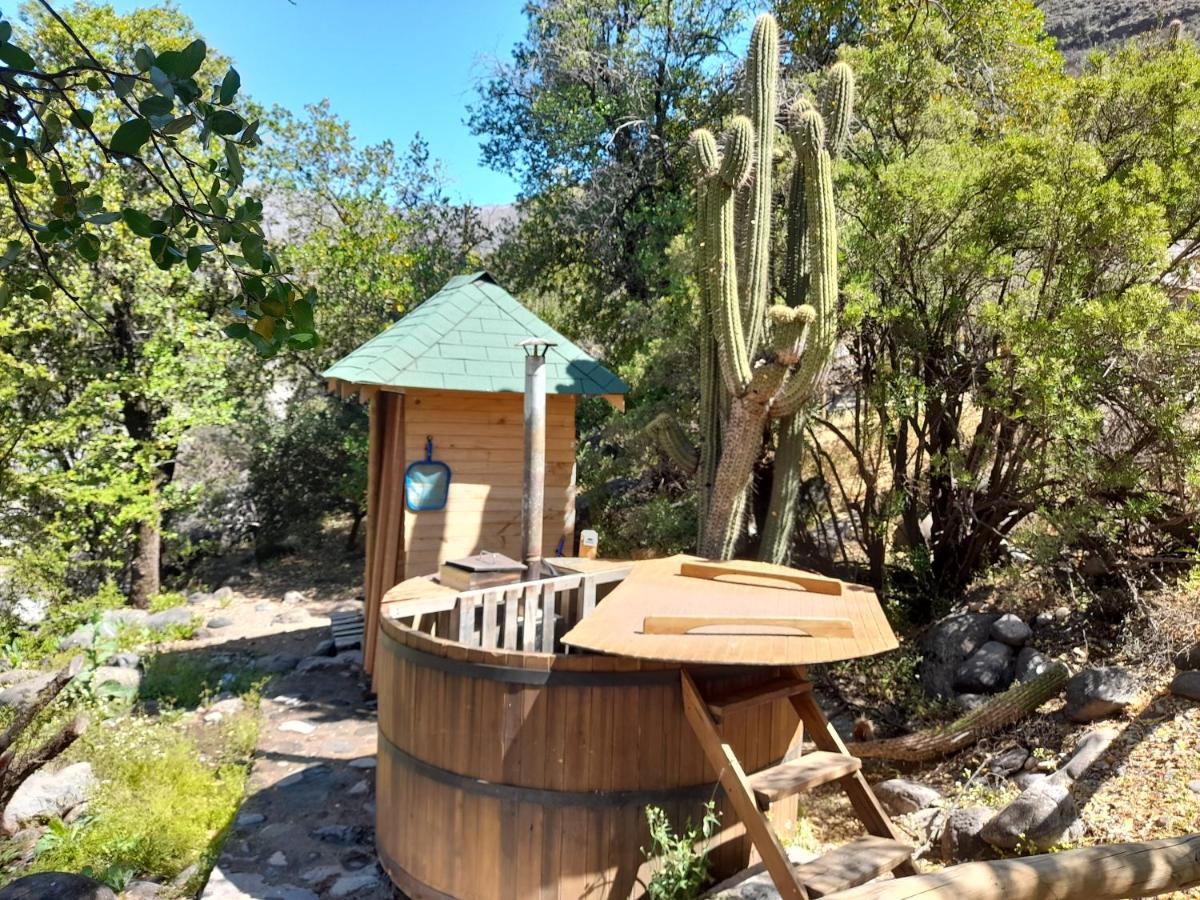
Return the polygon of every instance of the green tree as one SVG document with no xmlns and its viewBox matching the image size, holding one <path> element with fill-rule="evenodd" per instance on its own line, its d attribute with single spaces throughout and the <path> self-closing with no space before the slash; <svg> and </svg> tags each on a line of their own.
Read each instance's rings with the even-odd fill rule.
<svg viewBox="0 0 1200 900">
<path fill-rule="evenodd" d="M 0 229 L 7 234 L 0 265 L 5 271 L 2 294 L 23 297 L 28 304 L 50 301 L 53 287 L 83 312 L 84 302 L 61 275 L 66 256 L 95 263 L 103 251 L 105 235 L 117 222 L 146 242 L 150 257 L 158 268 L 198 270 L 207 255 L 216 255 L 237 281 L 228 335 L 248 340 L 265 356 L 284 348 L 303 349 L 317 344 L 312 312 L 316 292 L 300 290 L 284 272 L 263 237 L 261 203 L 253 197 L 239 197 L 244 179 L 243 153 L 259 144 L 258 123 L 236 104 L 241 84 L 237 70 L 212 57 L 188 21 L 173 9 L 150 9 L 119 17 L 111 8 L 80 2 L 65 14 L 40 0 L 24 5 L 21 20 L 0 19 L 0 184 L 9 202 L 0 209 Z M 91 188 L 104 173 L 137 175 L 143 180 L 142 203 L 120 206 Z M 185 27 L 154 34 L 149 22 L 169 17 Z"/>
<path fill-rule="evenodd" d="M 671 241 L 689 227 L 692 204 L 688 134 L 698 123 L 719 121 L 734 105 L 721 64 L 735 61 L 725 42 L 743 18 L 746 4 L 737 0 L 657 0 L 645 3 L 544 0 L 527 5 L 528 35 L 479 87 L 479 99 L 470 110 L 470 126 L 483 140 L 483 160 L 488 166 L 514 174 L 521 181 L 520 224 L 496 255 L 495 265 L 508 285 L 530 299 L 543 298 L 553 315 L 571 334 L 603 347 L 613 362 L 629 361 L 657 337 L 644 323 L 657 302 L 678 291 L 667 256 Z"/>
<path fill-rule="evenodd" d="M 74 133 L 55 142 L 52 152 L 57 170 L 87 174 L 88 203 L 97 210 L 124 210 L 110 230 L 92 232 L 96 253 L 70 250 L 60 242 L 45 248 L 58 289 L 33 304 L 11 289 L 0 300 L 0 355 L 16 377 L 4 385 L 12 400 L 0 422 L 0 442 L 6 449 L 0 531 L 10 567 L 48 588 L 91 587 L 103 577 L 118 576 L 126 583 L 134 603 L 145 604 L 159 589 L 164 515 L 187 499 L 172 489 L 175 452 L 181 437 L 193 426 L 227 422 L 236 408 L 229 382 L 230 358 L 236 346 L 223 337 L 218 323 L 237 289 L 234 278 L 221 270 L 194 274 L 185 266 L 160 266 L 133 237 L 150 214 L 140 212 L 160 199 L 155 178 L 145 165 L 104 165 L 89 135 Z M 69 33 L 53 15 L 31 17 L 35 29 L 24 42 L 41 60 L 73 59 L 76 38 L 90 46 L 92 58 L 106 60 L 110 48 L 179 45 L 193 30 L 190 22 L 175 10 L 147 10 L 117 17 L 109 7 L 76 7 Z M 26 183 L 16 206 L 0 214 L 0 227 L 8 237 L 24 233 L 31 221 L 51 221 L 73 202 L 44 178 Z M 94 104 L 91 128 L 101 128 L 122 117 L 123 102 L 110 97 Z M 195 75 L 203 80 L 229 70 L 226 61 L 206 52 Z M 6 276 L 24 264 L 17 257 Z M 180 137 L 175 149 L 188 152 Z"/>
<path fill-rule="evenodd" d="M 864 7 L 862 40 L 841 52 L 861 76 L 860 126 L 838 186 L 846 217 L 845 309 L 847 362 L 841 371 L 850 406 L 826 413 L 813 443 L 814 466 L 840 491 L 854 533 L 880 583 L 897 528 L 933 593 L 957 591 L 996 558 L 1019 527 L 1037 520 L 1060 539 L 1110 546 L 1195 508 L 1197 360 L 1200 332 L 1191 295 L 1172 289 L 1171 278 L 1191 267 L 1200 245 L 1196 174 L 1200 159 L 1200 57 L 1193 42 L 1156 36 L 1092 61 L 1080 78 L 1066 76 L 1034 6 L 1021 0 Z"/>
</svg>

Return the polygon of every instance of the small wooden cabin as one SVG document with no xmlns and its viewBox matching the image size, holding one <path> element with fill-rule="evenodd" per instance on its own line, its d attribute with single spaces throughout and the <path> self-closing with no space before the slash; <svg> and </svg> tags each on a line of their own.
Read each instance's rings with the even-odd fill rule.
<svg viewBox="0 0 1200 900">
<path fill-rule="evenodd" d="M 484 271 L 452 278 L 441 290 L 324 372 L 332 390 L 370 402 L 366 571 L 365 575 L 366 663 L 370 671 L 379 604 L 387 589 L 408 578 L 436 573 L 441 562 L 488 550 L 519 558 L 521 546 L 525 351 L 517 344 L 530 336 L 552 342 L 546 354 L 546 464 L 543 555 L 553 557 L 561 541 L 567 554 L 574 553 L 575 409 L 580 395 L 602 395 L 619 406 L 629 386 L 523 306 Z M 445 508 L 415 512 L 405 504 L 404 479 L 408 465 L 425 459 L 428 440 L 432 440 L 432 459 L 450 466 L 449 490 Z"/>
</svg>

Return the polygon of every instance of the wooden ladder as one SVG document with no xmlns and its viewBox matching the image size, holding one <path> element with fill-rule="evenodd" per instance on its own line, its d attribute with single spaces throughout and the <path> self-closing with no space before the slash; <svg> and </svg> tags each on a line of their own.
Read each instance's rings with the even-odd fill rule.
<svg viewBox="0 0 1200 900">
<path fill-rule="evenodd" d="M 911 859 L 912 848 L 904 843 L 863 776 L 859 759 L 851 755 L 812 697 L 812 686 L 801 669 L 733 695 L 711 700 L 705 698 L 686 669 L 681 672 L 684 712 L 707 758 L 718 773 L 720 784 L 784 900 L 809 900 L 859 885 L 889 871 L 906 876 L 917 873 Z M 869 833 L 810 862 L 794 866 L 766 814 L 772 802 L 835 781 L 842 787 Z M 806 729 L 817 750 L 747 775 L 729 744 L 722 739 L 719 723 L 732 711 L 785 699 L 789 700 L 799 715 L 801 732 Z"/>
</svg>

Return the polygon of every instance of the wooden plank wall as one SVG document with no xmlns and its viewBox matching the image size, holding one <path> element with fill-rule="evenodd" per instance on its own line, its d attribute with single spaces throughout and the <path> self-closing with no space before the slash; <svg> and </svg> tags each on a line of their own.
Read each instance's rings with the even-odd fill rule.
<svg viewBox="0 0 1200 900">
<path fill-rule="evenodd" d="M 447 507 L 442 511 L 404 512 L 404 578 L 434 573 L 442 561 L 490 549 L 516 558 L 520 552 L 523 442 L 523 395 L 518 393 L 487 393 L 409 389 L 406 393 L 404 417 L 405 457 L 408 462 L 424 458 L 426 435 L 434 437 L 434 459 L 446 462 L 453 471 Z M 574 530 L 575 438 L 575 395 L 552 394 L 547 397 L 546 474 L 543 554 L 550 557 L 564 535 L 570 544 Z"/>
<path fill-rule="evenodd" d="M 403 474 L 407 463 L 404 454 L 404 398 L 402 394 L 379 391 L 371 397 L 368 461 L 368 504 L 365 571 L 364 579 L 365 613 L 364 669 L 369 673 L 373 670 L 377 624 L 381 600 L 386 591 L 404 579 L 405 563 L 403 533 L 404 516 L 403 499 Z"/>
</svg>

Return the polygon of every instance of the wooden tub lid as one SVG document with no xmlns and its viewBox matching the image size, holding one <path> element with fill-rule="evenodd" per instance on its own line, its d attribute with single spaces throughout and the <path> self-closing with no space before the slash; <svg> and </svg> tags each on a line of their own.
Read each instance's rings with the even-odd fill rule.
<svg viewBox="0 0 1200 900">
<path fill-rule="evenodd" d="M 802 665 L 861 657 L 896 649 L 898 642 L 872 589 L 788 567 L 748 561 L 712 562 L 682 555 L 633 563 L 631 573 L 586 617 L 563 637 L 563 642 L 575 648 L 642 659 L 693 664 Z"/>
</svg>

